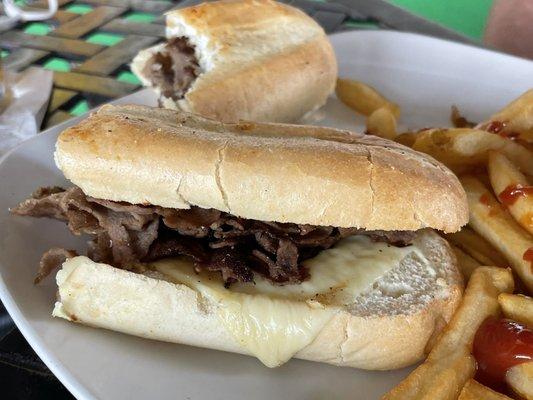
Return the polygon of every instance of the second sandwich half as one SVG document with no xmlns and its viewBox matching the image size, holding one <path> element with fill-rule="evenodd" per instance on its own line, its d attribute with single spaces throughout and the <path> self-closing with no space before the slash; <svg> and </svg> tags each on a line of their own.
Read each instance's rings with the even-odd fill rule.
<svg viewBox="0 0 533 400">
<path fill-rule="evenodd" d="M 53 315 L 76 322 L 155 339 L 253 355 L 270 367 L 279 366 L 293 357 L 367 369 L 389 369 L 402 367 L 422 359 L 426 346 L 450 318 L 461 296 L 462 282 L 451 248 L 433 229 L 451 232 L 461 229 L 468 217 L 465 194 L 456 177 L 441 163 L 401 145 L 380 138 L 327 128 L 261 123 L 224 124 L 182 112 L 138 106 L 106 106 L 59 136 L 55 153 L 56 164 L 73 184 L 70 188 L 43 187 L 11 211 L 16 214 L 65 220 L 72 233 L 91 235 L 86 258 L 73 250 L 53 248 L 42 257 L 37 282 L 61 266 L 57 274 L 58 296 Z"/>
</svg>

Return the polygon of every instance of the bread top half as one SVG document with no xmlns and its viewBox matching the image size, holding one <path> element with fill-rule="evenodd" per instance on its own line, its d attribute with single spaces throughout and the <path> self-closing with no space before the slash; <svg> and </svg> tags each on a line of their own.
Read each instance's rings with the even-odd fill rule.
<svg viewBox="0 0 533 400">
<path fill-rule="evenodd" d="M 177 100 L 163 96 L 159 87 L 153 83 L 146 69 L 154 55 L 164 48 L 166 44 L 159 44 L 139 52 L 132 62 L 131 68 L 145 86 L 153 87 L 158 94 L 163 107 L 191 112 L 226 122 L 235 122 L 241 119 L 270 122 L 295 122 L 305 114 L 322 106 L 334 89 L 337 76 L 337 64 L 333 48 L 321 26 L 309 16 L 296 8 L 270 0 L 229 0 L 210 2 L 169 12 L 166 16 L 166 38 L 184 37 L 193 48 L 195 57 L 199 65 L 199 74 L 182 98 Z"/>
<path fill-rule="evenodd" d="M 436 160 L 396 143 L 376 137 L 328 128 L 294 125 L 245 122 L 230 125 L 183 112 L 133 105 L 116 106 L 106 105 L 86 119 L 61 133 L 56 144 L 55 161 L 66 177 L 90 196 L 116 201 L 176 208 L 195 206 L 218 209 L 247 219 L 342 227 L 356 227 L 371 230 L 416 230 L 428 227 L 448 232 L 456 231 L 469 220 L 465 192 L 454 174 Z"/>
<path fill-rule="evenodd" d="M 272 0 L 222 0 L 224 1 L 207 2 L 194 6 L 171 11 L 166 14 L 166 38 L 185 37 L 197 48 L 195 53 L 199 60 L 200 67 L 206 72 L 216 69 L 216 74 L 224 75 L 228 69 L 233 73 L 240 67 L 251 63 L 261 63 L 263 59 L 321 37 L 325 37 L 325 32 L 319 24 L 301 10 Z M 214 75 L 209 79 L 217 79 Z"/>
</svg>

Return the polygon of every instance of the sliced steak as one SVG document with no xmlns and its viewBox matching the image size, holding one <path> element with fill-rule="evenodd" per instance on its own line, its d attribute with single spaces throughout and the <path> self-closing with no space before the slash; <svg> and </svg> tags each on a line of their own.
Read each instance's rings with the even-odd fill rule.
<svg viewBox="0 0 533 400">
<path fill-rule="evenodd" d="M 182 98 L 200 73 L 200 67 L 194 53 L 194 48 L 185 37 L 181 37 L 169 39 L 162 48 L 149 59 L 144 68 L 143 73 L 151 81 L 152 85 L 159 88 L 163 96 L 174 100 L 178 100 Z"/>
<path fill-rule="evenodd" d="M 196 265 L 199 270 L 204 268 L 210 271 L 220 272 L 227 288 L 233 282 L 252 282 L 254 275 L 252 270 L 249 265 L 244 251 L 234 248 L 226 247 L 219 249 L 215 249 L 210 255 L 208 262 Z"/>
<path fill-rule="evenodd" d="M 154 261 L 163 258 L 181 256 L 181 255 L 189 257 L 198 264 L 207 263 L 209 259 L 209 254 L 204 247 L 202 242 L 192 239 L 194 238 L 185 237 L 178 235 L 161 235 L 163 236 L 153 243 L 144 261 Z"/>
<path fill-rule="evenodd" d="M 183 235 L 199 238 L 208 237 L 212 224 L 217 224 L 221 219 L 221 212 L 214 209 L 204 209 L 196 207 L 186 210 L 180 210 L 166 209 L 162 211 L 164 224 L 168 227 L 174 229 Z"/>
<path fill-rule="evenodd" d="M 139 205 L 87 197 L 78 186 L 67 189 L 54 187 L 38 189 L 32 197 L 11 210 L 14 214 L 54 218 L 66 221 L 70 230 L 75 234 L 85 233 L 94 236 L 89 243 L 88 256 L 95 261 L 108 263 L 121 268 L 132 269 L 141 262 L 148 262 L 168 257 L 183 256 L 193 260 L 196 270 L 220 271 L 226 285 L 239 281 L 248 282 L 253 280 L 254 273 L 260 273 L 276 284 L 297 283 L 308 277 L 308 271 L 300 264 L 306 259 L 316 256 L 320 251 L 332 247 L 340 240 L 348 236 L 358 234 L 369 236 L 372 240 L 385 242 L 398 246 L 408 245 L 414 238 L 416 232 L 400 231 L 366 231 L 362 229 L 305 225 L 249 220 L 216 210 L 193 207 L 189 209 L 172 209 L 155 206 Z M 46 253 L 39 271 L 38 280 L 45 276 L 71 253 L 61 249 L 53 249 Z"/>
<path fill-rule="evenodd" d="M 159 221 L 158 207 L 147 207 L 91 198 L 86 196 L 80 188 L 72 187 L 66 190 L 55 188 L 42 188 L 35 192 L 32 197 L 11 210 L 16 215 L 29 215 L 37 217 L 49 217 L 67 221 L 68 226 L 72 233 L 79 235 L 83 233 L 96 236 L 89 246 L 89 256 L 99 262 L 106 262 L 117 266 L 124 267 L 137 262 L 146 255 L 153 241 L 157 238 Z"/>
<path fill-rule="evenodd" d="M 40 261 L 39 266 L 38 272 L 34 280 L 35 285 L 39 283 L 51 273 L 55 270 L 60 268 L 61 265 L 68 259 L 74 257 L 78 255 L 76 251 L 72 250 L 67 250 L 62 248 L 54 247 L 49 250 L 43 254 Z"/>
</svg>

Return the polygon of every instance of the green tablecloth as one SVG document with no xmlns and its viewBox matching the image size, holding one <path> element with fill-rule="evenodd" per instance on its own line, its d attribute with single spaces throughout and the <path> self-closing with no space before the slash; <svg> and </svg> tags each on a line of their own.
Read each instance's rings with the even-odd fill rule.
<svg viewBox="0 0 533 400">
<path fill-rule="evenodd" d="M 462 33 L 471 38 L 481 40 L 488 17 L 490 9 L 494 0 L 388 0 L 392 3 L 408 10 L 418 15 L 441 24 L 447 27 Z"/>
</svg>

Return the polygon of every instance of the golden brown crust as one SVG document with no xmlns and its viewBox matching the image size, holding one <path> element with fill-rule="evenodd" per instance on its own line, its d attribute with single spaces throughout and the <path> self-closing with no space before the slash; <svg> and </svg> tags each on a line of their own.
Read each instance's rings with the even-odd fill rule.
<svg viewBox="0 0 533 400">
<path fill-rule="evenodd" d="M 56 145 L 56 162 L 67 178 L 91 196 L 134 203 L 149 203 L 167 207 L 186 208 L 191 205 L 222 210 L 249 219 L 319 225 L 390 230 L 415 230 L 428 227 L 449 232 L 456 231 L 467 222 L 468 215 L 465 194 L 457 178 L 444 166 L 431 158 L 396 143 L 375 137 L 326 128 L 291 125 L 255 123 L 224 124 L 185 113 L 139 106 L 104 106 L 95 114 L 61 134 Z"/>
<path fill-rule="evenodd" d="M 199 34 L 210 34 L 214 30 L 230 29 L 231 34 L 236 32 L 236 27 L 242 25 L 261 26 L 262 24 L 276 22 L 281 18 L 285 18 L 294 23 L 308 23 L 313 20 L 303 12 L 296 8 L 275 1 L 267 0 L 225 0 L 223 1 L 215 1 L 172 11 L 167 13 L 167 26 L 172 27 L 183 21 L 189 25 L 195 27 Z M 222 42 L 217 45 L 225 45 Z"/>
<path fill-rule="evenodd" d="M 337 70 L 334 52 L 328 40 L 324 35 L 308 42 L 272 56 L 259 63 L 253 63 L 235 73 L 222 76 L 206 75 L 198 79 L 191 91 L 186 94 L 187 110 L 211 118 L 227 122 L 235 122 L 241 119 L 259 121 L 282 122 L 296 121 L 306 113 L 325 104 L 327 97 L 333 90 Z"/>
<path fill-rule="evenodd" d="M 337 64 L 333 49 L 324 31 L 314 20 L 298 9 L 269 0 L 235 0 L 204 3 L 196 6 L 173 11 L 167 14 L 167 37 L 186 37 L 194 47 L 196 56 L 199 61 L 201 72 L 183 99 L 177 101 L 162 97 L 163 107 L 184 110 L 226 122 L 235 122 L 241 119 L 259 121 L 282 122 L 296 121 L 306 113 L 322 106 L 333 91 L 337 75 Z M 152 54 L 159 49 L 159 45 L 140 52 L 132 63 L 132 69 L 140 78 L 144 85 L 152 86 L 145 67 Z"/>
</svg>

